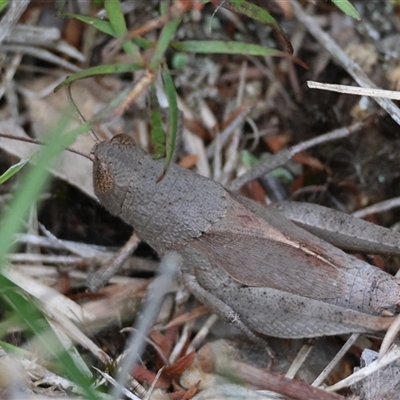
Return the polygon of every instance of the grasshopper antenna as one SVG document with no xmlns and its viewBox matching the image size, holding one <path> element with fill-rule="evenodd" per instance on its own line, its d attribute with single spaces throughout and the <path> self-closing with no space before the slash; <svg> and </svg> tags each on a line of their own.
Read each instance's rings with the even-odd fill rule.
<svg viewBox="0 0 400 400">
<path fill-rule="evenodd" d="M 16 140 L 24 142 L 26 142 L 38 145 L 45 145 L 47 144 L 43 142 L 32 138 L 30 138 L 15 136 L 3 133 L 0 133 L 0 137 L 2 137 L 8 139 Z M 70 152 L 84 157 L 92 161 L 93 161 L 93 158 L 89 155 L 81 151 L 70 148 L 68 148 L 64 149 Z"/>
<path fill-rule="evenodd" d="M 71 90 L 71 88 L 72 82 L 68 84 L 67 89 L 67 96 L 70 104 L 76 114 L 78 118 L 83 124 L 86 123 L 86 120 L 82 114 L 77 107 L 72 97 Z M 101 141 L 94 131 L 90 128 L 89 133 L 94 141 L 97 143 L 101 142 Z"/>
</svg>

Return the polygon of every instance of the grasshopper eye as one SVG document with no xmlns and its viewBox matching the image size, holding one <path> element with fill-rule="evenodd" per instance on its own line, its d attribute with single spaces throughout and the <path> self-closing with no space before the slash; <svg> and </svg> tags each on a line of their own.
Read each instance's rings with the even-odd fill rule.
<svg viewBox="0 0 400 400">
<path fill-rule="evenodd" d="M 110 140 L 111 145 L 112 144 L 117 144 L 131 146 L 136 146 L 136 144 L 133 138 L 126 134 L 119 134 L 115 136 Z"/>
<path fill-rule="evenodd" d="M 94 189 L 96 193 L 101 194 L 109 194 L 113 190 L 114 184 L 114 175 L 111 168 L 110 164 L 104 161 L 101 161 L 97 159 L 94 163 L 93 168 L 93 175 Z"/>
</svg>

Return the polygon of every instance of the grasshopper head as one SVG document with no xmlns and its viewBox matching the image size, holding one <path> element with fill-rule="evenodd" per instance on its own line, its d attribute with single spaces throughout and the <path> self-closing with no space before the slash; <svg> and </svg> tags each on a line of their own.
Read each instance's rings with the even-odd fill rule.
<svg viewBox="0 0 400 400">
<path fill-rule="evenodd" d="M 128 190 L 130 182 L 134 176 L 135 169 L 145 154 L 142 150 L 135 146 L 134 140 L 130 136 L 123 134 L 115 136 L 110 142 L 102 142 L 95 144 L 91 152 L 93 159 L 93 181 L 95 194 L 101 202 L 112 214 L 119 215 Z"/>
</svg>

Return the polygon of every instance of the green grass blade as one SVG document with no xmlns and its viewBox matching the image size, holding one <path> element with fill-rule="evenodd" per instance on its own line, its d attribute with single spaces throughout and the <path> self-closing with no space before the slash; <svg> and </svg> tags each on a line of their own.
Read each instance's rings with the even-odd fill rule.
<svg viewBox="0 0 400 400">
<path fill-rule="evenodd" d="M 0 231 L 0 267 L 4 268 L 6 255 L 14 247 L 13 235 L 21 229 L 24 220 L 26 220 L 31 205 L 37 201 L 43 189 L 48 182 L 48 167 L 67 146 L 71 145 L 78 135 L 88 130 L 90 126 L 86 123 L 64 135 L 62 127 L 67 126 L 67 120 L 62 120 L 54 130 L 47 143 L 35 157 L 36 164 L 28 169 L 22 179 L 20 184 L 6 213 L 1 216 Z M 58 352 L 63 348 L 57 338 L 49 327 L 47 321 L 35 308 L 32 303 L 18 293 L 22 291 L 0 273 L 0 298 L 11 307 L 13 314 L 18 315 L 24 326 L 36 335 L 38 339 L 42 339 L 44 330 L 53 337 L 52 344 L 44 340 L 42 344 L 51 350 L 52 355 L 63 365 L 68 376 L 80 386 L 89 399 L 97 399 L 95 392 L 90 388 L 88 380 L 83 375 L 69 354 L 64 351 L 62 355 Z"/>
<path fill-rule="evenodd" d="M 62 134 L 61 127 L 66 126 L 66 121 L 61 121 L 56 131 L 50 138 L 47 145 L 43 147 L 36 157 L 36 164 L 27 173 L 22 180 L 8 211 L 5 215 L 2 215 L 0 227 L 0 257 L 1 267 L 4 263 L 4 257 L 11 249 L 11 245 L 13 242 L 12 235 L 21 229 L 22 221 L 27 217 L 30 206 L 37 201 L 48 180 L 48 175 L 47 168 L 65 148 L 72 144 L 76 137 L 80 134 L 86 132 L 89 128 L 88 122 L 66 134 Z"/>
<path fill-rule="evenodd" d="M 278 50 L 258 45 L 241 42 L 227 41 L 184 41 L 180 42 L 174 42 L 170 44 L 176 50 L 184 52 L 205 53 L 233 54 L 244 55 L 244 54 L 258 56 L 286 56 L 285 53 Z"/>
<path fill-rule="evenodd" d="M 50 327 L 47 321 L 39 311 L 34 306 L 31 302 L 26 299 L 20 294 L 21 290 L 6 278 L 0 274 L 0 285 L 1 289 L 0 297 L 12 310 L 14 314 L 18 316 L 20 320 L 29 331 L 34 334 L 44 348 L 51 354 L 73 382 L 80 386 L 86 397 L 91 400 L 99 400 L 99 397 L 91 386 L 91 382 L 82 374 L 80 370 L 75 364 L 71 356 L 64 350 L 62 345 Z"/>
<path fill-rule="evenodd" d="M 255 20 L 262 22 L 271 26 L 275 29 L 281 31 L 281 28 L 276 20 L 264 9 L 254 4 L 244 0 L 229 0 L 229 8 L 237 12 L 245 15 Z"/>
<path fill-rule="evenodd" d="M 5 8 L 8 3 L 8 0 L 0 0 L 0 12 Z"/>
<path fill-rule="evenodd" d="M 124 73 L 129 72 L 133 72 L 144 69 L 142 65 L 134 63 L 117 63 L 113 64 L 102 65 L 90 68 L 73 74 L 66 79 L 54 89 L 55 92 L 59 90 L 63 87 L 77 80 L 99 75 Z"/>
<path fill-rule="evenodd" d="M 167 138 L 166 161 L 165 170 L 169 170 L 168 169 L 171 163 L 175 148 L 176 141 L 179 123 L 179 113 L 177 99 L 177 95 L 174 84 L 173 80 L 167 67 L 165 66 L 162 71 L 162 75 L 164 86 L 168 101 L 169 105 L 169 122 Z"/>
<path fill-rule="evenodd" d="M 358 12 L 352 4 L 347 0 L 332 0 L 333 3 L 343 12 L 347 15 L 357 20 L 361 19 L 359 14 Z"/>
<path fill-rule="evenodd" d="M 25 166 L 30 160 L 30 158 L 26 158 L 28 159 L 22 159 L 16 164 L 15 164 L 12 166 L 0 176 L 0 185 L 7 181 L 9 179 L 13 176 Z"/>
<path fill-rule="evenodd" d="M 162 115 L 158 101 L 156 95 L 154 87 L 152 87 L 150 91 L 150 114 L 151 136 L 151 141 L 154 147 L 153 159 L 159 159 L 165 156 L 165 147 L 166 137 L 162 121 Z"/>
<path fill-rule="evenodd" d="M 78 14 L 70 13 L 63 13 L 59 15 L 62 17 L 67 17 L 74 18 L 78 20 L 94 27 L 98 30 L 113 37 L 117 37 L 117 36 L 110 22 L 106 21 L 96 18 L 88 16 Z M 152 47 L 153 44 L 149 41 L 141 37 L 137 37 L 132 39 L 127 39 L 127 42 L 131 41 L 135 44 L 145 49 Z"/>
<path fill-rule="evenodd" d="M 151 70 L 154 71 L 157 69 L 160 63 L 164 56 L 165 52 L 169 45 L 171 41 L 172 37 L 173 37 L 180 22 L 180 19 L 175 19 L 168 22 L 164 27 L 161 33 L 158 41 L 152 58 L 149 65 Z"/>
<path fill-rule="evenodd" d="M 221 6 L 230 9 L 234 11 L 245 15 L 253 19 L 269 25 L 280 35 L 284 42 L 286 47 L 286 51 L 290 54 L 293 54 L 293 48 L 289 38 L 273 17 L 265 9 L 245 0 L 231 0 L 225 4 L 222 1 Z"/>
<path fill-rule="evenodd" d="M 127 29 L 124 16 L 122 11 L 121 6 L 119 1 L 111 0 L 106 0 L 104 4 L 108 16 L 113 30 L 116 37 L 121 37 L 127 34 Z M 136 46 L 131 41 L 127 41 L 122 44 L 123 49 L 126 53 L 135 57 L 139 57 L 140 55 Z"/>
</svg>

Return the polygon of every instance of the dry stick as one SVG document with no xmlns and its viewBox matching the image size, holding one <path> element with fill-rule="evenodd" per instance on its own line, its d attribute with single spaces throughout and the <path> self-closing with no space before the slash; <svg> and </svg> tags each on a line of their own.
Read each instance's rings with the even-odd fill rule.
<svg viewBox="0 0 400 400">
<path fill-rule="evenodd" d="M 315 346 L 305 343 L 301 348 L 297 354 L 291 365 L 285 375 L 285 377 L 293 380 L 297 373 L 300 369 Z"/>
<path fill-rule="evenodd" d="M 186 351 L 187 355 L 195 349 L 199 348 L 202 343 L 212 327 L 217 321 L 218 320 L 218 316 L 214 314 L 208 317 L 208 318 L 191 342 Z"/>
<path fill-rule="evenodd" d="M 153 347 L 159 357 L 164 364 L 164 366 L 169 366 L 170 364 L 169 360 L 168 359 L 159 345 L 147 336 L 142 336 L 144 341 Z M 123 333 L 140 334 L 136 329 L 131 327 L 127 327 L 120 330 L 121 333 Z"/>
<path fill-rule="evenodd" d="M 69 103 L 75 113 L 82 124 L 86 123 L 86 120 L 76 105 L 73 99 L 71 91 L 72 82 L 67 85 L 67 86 L 66 90 Z M 97 143 L 101 142 L 101 141 L 95 132 L 91 129 L 89 131 L 90 136 L 91 136 L 95 143 Z"/>
<path fill-rule="evenodd" d="M 24 12 L 30 1 L 31 0 L 20 0 L 18 1 L 11 1 L 9 4 L 9 8 L 4 16 L 1 20 L 0 27 L 0 45 L 5 38 L 9 36 L 13 27 L 18 21 L 23 12 Z"/>
<path fill-rule="evenodd" d="M 219 140 L 219 145 L 221 148 L 224 147 L 227 142 L 236 129 L 242 125 L 245 121 L 245 119 L 248 115 L 251 109 L 251 106 L 246 106 L 224 130 L 218 134 L 218 138 L 214 139 L 207 147 L 207 155 L 210 159 L 214 154 L 216 145 L 216 141 Z"/>
<path fill-rule="evenodd" d="M 378 358 L 378 359 L 367 366 L 358 370 L 354 373 L 346 378 L 327 388 L 327 390 L 332 391 L 336 391 L 355 384 L 373 373 L 381 369 L 400 358 L 400 348 L 397 347 L 391 351 L 385 354 L 382 358 Z"/>
<path fill-rule="evenodd" d="M 145 342 L 142 336 L 146 336 L 152 324 L 154 319 L 158 313 L 165 295 L 169 289 L 176 272 L 181 268 L 182 258 L 177 252 L 169 252 L 162 258 L 160 266 L 160 275 L 154 281 L 150 290 L 149 296 L 147 298 L 148 301 L 143 310 L 142 317 L 138 322 L 136 329 L 140 334 L 131 335 L 128 341 L 126 349 L 126 355 L 123 359 L 117 378 L 119 385 L 114 388 L 111 394 L 112 399 L 119 399 L 122 389 L 127 381 L 129 375 L 138 358 L 142 353 Z"/>
<path fill-rule="evenodd" d="M 388 351 L 391 345 L 392 345 L 400 330 L 400 313 L 395 319 L 395 320 L 387 331 L 381 345 L 379 353 L 378 359 L 381 359 Z"/>
<path fill-rule="evenodd" d="M 11 135 L 3 133 L 0 133 L 0 137 L 6 138 L 7 139 L 16 140 L 33 144 L 40 145 L 44 146 L 46 143 L 36 139 L 30 138 Z M 88 159 L 91 161 L 93 161 L 91 156 L 85 153 L 78 150 L 76 150 L 72 148 L 65 148 L 65 150 L 75 154 L 79 155 Z"/>
<path fill-rule="evenodd" d="M 292 158 L 295 154 L 320 144 L 344 138 L 358 131 L 362 128 L 369 124 L 372 120 L 371 115 L 362 121 L 353 124 L 347 127 L 337 129 L 331 132 L 298 144 L 288 149 L 283 150 L 274 155 L 264 162 L 256 166 L 244 174 L 237 178 L 231 183 L 230 188 L 231 190 L 236 191 L 240 189 L 245 184 L 263 175 L 284 164 Z"/>
<path fill-rule="evenodd" d="M 372 97 L 381 97 L 396 100 L 400 100 L 400 91 L 395 91 L 380 89 L 360 87 L 346 85 L 336 84 L 330 84 L 322 83 L 314 81 L 307 81 L 308 88 L 312 88 L 319 89 L 341 93 Z"/>
<path fill-rule="evenodd" d="M 137 233 L 133 233 L 129 239 L 125 244 L 115 255 L 111 261 L 103 265 L 100 269 L 89 275 L 86 285 L 90 291 L 94 292 L 105 286 L 112 277 L 120 271 L 122 267 L 125 262 L 132 254 L 136 249 L 140 242 L 140 240 L 136 234 Z"/>
<path fill-rule="evenodd" d="M 82 257 L 71 256 L 61 255 L 50 255 L 30 253 L 14 253 L 7 256 L 7 260 L 11 263 L 21 263 L 25 264 L 30 263 L 40 263 L 48 265 L 53 264 L 57 265 L 61 264 L 65 266 L 73 265 L 77 265 L 83 261 Z"/>
<path fill-rule="evenodd" d="M 119 385 L 117 381 L 110 375 L 93 366 L 92 368 L 98 372 L 105 380 L 115 386 Z M 120 388 L 122 394 L 124 394 L 128 399 L 135 400 L 141 400 L 141 397 L 136 396 L 136 395 L 128 390 L 124 387 Z"/>
<path fill-rule="evenodd" d="M 344 397 L 334 393 L 329 393 L 321 389 L 310 386 L 303 382 L 286 378 L 279 374 L 270 371 L 262 370 L 245 363 L 235 361 L 231 361 L 229 363 L 218 363 L 218 360 L 214 360 L 214 369 L 216 373 L 232 378 L 236 381 L 241 381 L 253 385 L 260 389 L 269 390 L 292 398 L 298 400 L 307 400 L 311 399 L 326 400 L 344 400 Z"/>
<path fill-rule="evenodd" d="M 290 0 L 297 19 L 304 24 L 307 29 L 314 37 L 343 67 L 361 87 L 377 88 L 375 84 L 370 80 L 358 64 L 351 60 L 330 36 L 320 28 L 318 24 L 313 17 L 308 16 L 296 0 Z M 391 100 L 384 98 L 374 98 L 374 99 L 400 126 L 400 110 Z"/>
<path fill-rule="evenodd" d="M 150 400 L 157 384 L 164 369 L 164 367 L 160 368 L 156 375 L 156 376 L 146 394 L 143 400 Z"/>
<path fill-rule="evenodd" d="M 317 387 L 321 385 L 326 378 L 332 371 L 354 343 L 357 339 L 359 336 L 359 334 L 352 334 L 350 337 L 331 361 L 314 381 L 311 385 Z"/>
<path fill-rule="evenodd" d="M 20 53 L 16 53 L 11 59 L 10 63 L 7 67 L 4 74 L 3 75 L 3 81 L 0 87 L 0 99 L 1 99 L 6 91 L 6 86 L 11 85 L 16 83 L 13 81 L 15 73 L 17 72 L 18 67 L 19 67 L 22 60 L 23 55 Z"/>
<path fill-rule="evenodd" d="M 44 60 L 57 65 L 68 70 L 75 72 L 81 71 L 82 69 L 58 56 L 47 50 L 46 49 L 30 46 L 15 44 L 0 44 L 0 50 L 3 52 L 19 52 L 30 55 L 33 57 Z"/>
<path fill-rule="evenodd" d="M 356 211 L 352 213 L 353 216 L 359 218 L 363 218 L 367 216 L 368 215 L 383 212 L 391 209 L 396 207 L 400 207 L 400 196 L 395 198 L 383 201 Z"/>
</svg>

